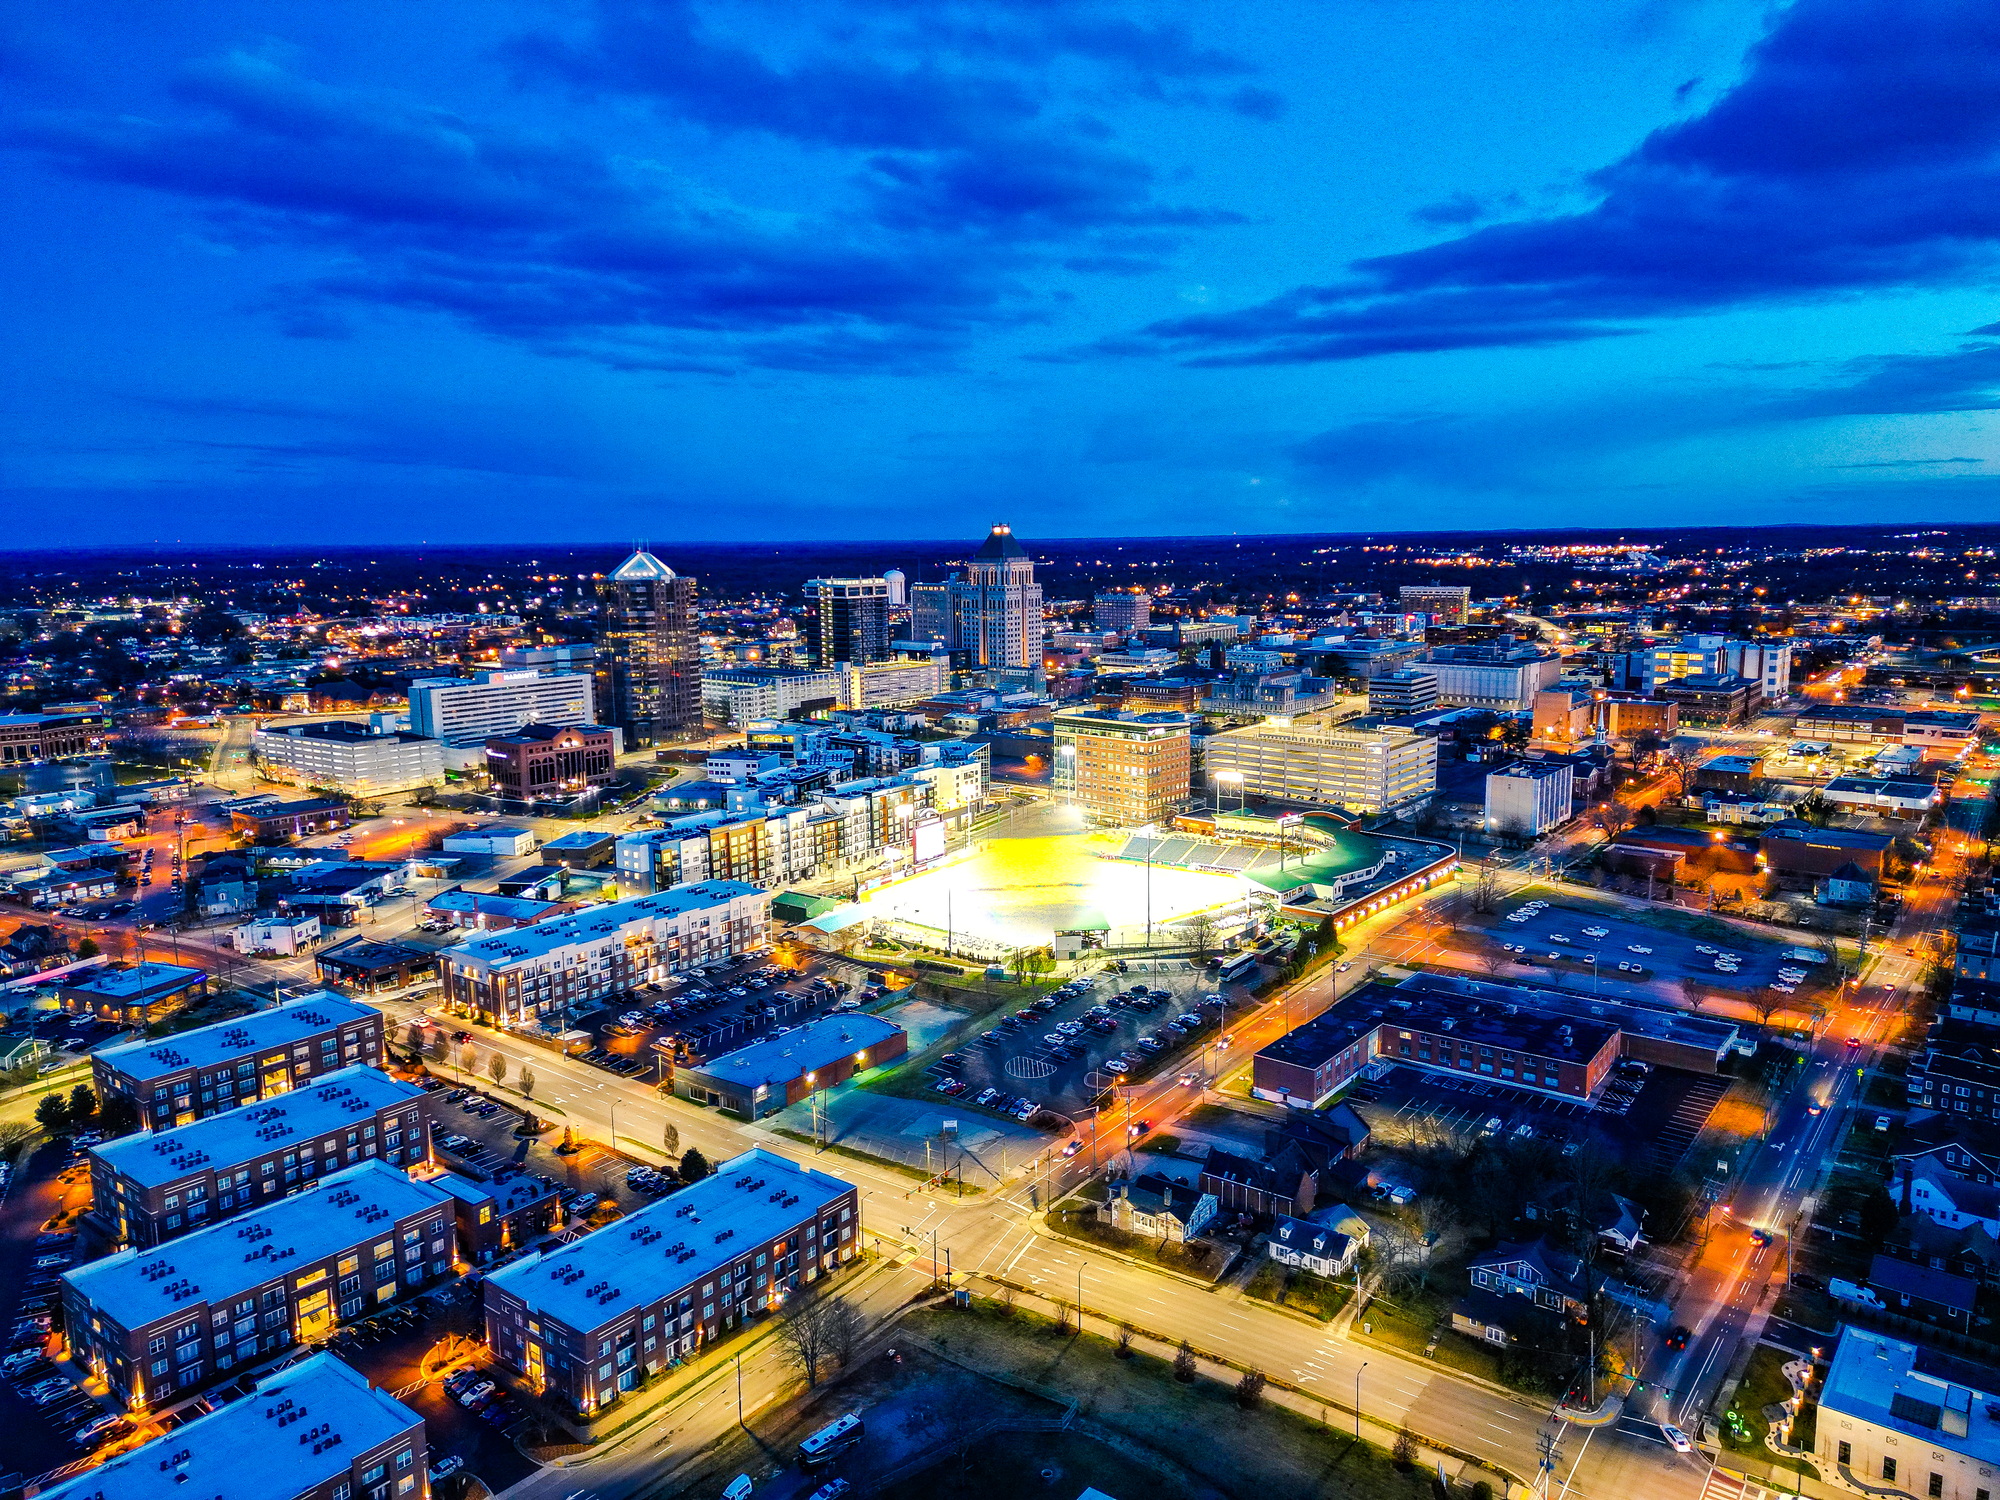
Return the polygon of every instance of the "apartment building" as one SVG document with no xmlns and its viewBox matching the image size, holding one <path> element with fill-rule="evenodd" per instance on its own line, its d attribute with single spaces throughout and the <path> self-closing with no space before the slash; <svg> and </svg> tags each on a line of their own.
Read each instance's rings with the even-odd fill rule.
<svg viewBox="0 0 2000 1500">
<path fill-rule="evenodd" d="M 94 1216 L 115 1244 L 148 1248 L 301 1190 L 334 1171 L 375 1159 L 404 1169 L 429 1159 L 429 1110 L 424 1091 L 372 1067 L 356 1065 L 329 1072 L 314 1083 L 263 1103 L 252 1103 L 167 1130 L 140 1132 L 89 1148 Z"/>
<path fill-rule="evenodd" d="M 1125 713 L 1077 709 L 1058 712 L 1053 721 L 1054 757 L 1052 784 L 1056 796 L 1095 818 L 1128 827 L 1156 822 L 1171 817 L 1187 805 L 1190 786 L 1190 723 L 1180 713 Z"/>
<path fill-rule="evenodd" d="M 138 1041 L 98 1051 L 92 1055 L 93 1083 L 100 1099 L 131 1098 L 147 1128 L 158 1131 L 298 1089 L 340 1069 L 360 1064 L 378 1067 L 382 1060 L 383 1018 L 380 1012 L 324 990 L 274 1009 L 151 1041 Z"/>
<path fill-rule="evenodd" d="M 585 672 L 526 669 L 480 671 L 469 678 L 430 678 L 413 681 L 408 695 L 411 732 L 456 745 L 481 743 L 496 736 L 511 734 L 531 724 L 559 726 L 591 724 L 595 721 L 594 679 Z"/>
<path fill-rule="evenodd" d="M 726 879 L 692 884 L 594 907 L 583 912 L 481 937 L 438 952 L 440 984 L 447 1002 L 460 1009 L 478 1012 L 493 1025 L 517 1026 L 662 979 L 696 965 L 762 949 L 766 943 L 769 895 L 752 884 Z"/>
<path fill-rule="evenodd" d="M 931 767 L 892 777 L 864 778 L 826 787 L 808 801 L 770 804 L 753 793 L 740 806 L 684 815 L 662 828 L 619 836 L 615 848 L 619 878 L 631 888 L 661 890 L 691 882 L 726 879 L 766 885 L 808 877 L 818 872 L 871 864 L 910 844 L 917 828 L 933 818 L 940 789 L 959 795 L 970 785 L 972 774 L 931 774 Z"/>
<path fill-rule="evenodd" d="M 840 663 L 870 663 L 890 656 L 889 585 L 885 577 L 864 578 L 814 578 L 804 585 L 805 596 L 815 609 L 812 631 L 813 660 L 822 669 Z"/>
<path fill-rule="evenodd" d="M 115 1453 L 104 1462 L 37 1492 L 42 1500 L 184 1500 L 211 1496 L 237 1500 L 428 1500 L 430 1467 L 424 1419 L 329 1352 L 311 1356 L 260 1381 L 248 1396 L 186 1421 L 148 1443 Z"/>
<path fill-rule="evenodd" d="M 254 755 L 262 772 L 272 780 L 360 797 L 373 797 L 444 784 L 443 748 L 437 740 L 413 733 L 377 729 L 354 721 L 331 721 L 256 729 L 252 737 Z"/>
<path fill-rule="evenodd" d="M 484 1293 L 486 1340 L 491 1352 L 539 1392 L 589 1416 L 755 1313 L 780 1308 L 790 1297 L 853 1257 L 858 1249 L 859 1201 L 854 1185 L 757 1148 L 719 1164 L 712 1176 L 554 1252 L 504 1267 L 488 1276 Z"/>
<path fill-rule="evenodd" d="M 453 1264 L 452 1195 L 376 1159 L 321 1178 L 317 1187 L 190 1233 L 163 1247 L 127 1249 L 74 1268 L 62 1276 L 67 1351 L 131 1411 L 158 1405 L 281 1350 L 323 1340 L 339 1326 L 447 1276 Z"/>
<path fill-rule="evenodd" d="M 1329 728 L 1317 725 L 1265 723 L 1209 735 L 1204 751 L 1207 778 L 1212 785 L 1239 786 L 1246 795 L 1339 806 L 1359 813 L 1378 813 L 1411 805 L 1436 792 L 1437 746 L 1435 740 L 1399 729 Z"/>
</svg>

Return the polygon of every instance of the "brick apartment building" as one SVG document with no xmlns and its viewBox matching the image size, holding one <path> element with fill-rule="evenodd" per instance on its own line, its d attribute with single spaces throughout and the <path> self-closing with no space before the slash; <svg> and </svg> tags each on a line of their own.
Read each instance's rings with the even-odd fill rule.
<svg viewBox="0 0 2000 1500">
<path fill-rule="evenodd" d="M 339 1069 L 268 1102 L 252 1103 L 163 1131 L 134 1134 L 89 1148 L 95 1215 L 114 1244 L 151 1247 L 262 1204 L 297 1193 L 322 1176 L 373 1158 L 405 1169 L 429 1158 L 429 1109 L 424 1091 L 366 1065 Z"/>
<path fill-rule="evenodd" d="M 379 1012 L 324 990 L 281 1007 L 157 1040 L 129 1043 L 92 1054 L 93 1082 L 100 1099 L 131 1098 L 144 1125 L 157 1131 L 291 1091 L 332 1072 L 357 1064 L 381 1064 L 383 1018 Z"/>
<path fill-rule="evenodd" d="M 129 1249 L 74 1268 L 63 1275 L 64 1326 L 71 1357 L 108 1384 L 111 1395 L 132 1411 L 158 1405 L 281 1350 L 326 1339 L 338 1326 L 431 1284 L 450 1272 L 454 1260 L 452 1196 L 376 1159 L 320 1179 L 318 1187 L 189 1234 L 161 1248 Z"/>
<path fill-rule="evenodd" d="M 494 1355 L 539 1391 L 588 1417 L 658 1372 L 751 1317 L 778 1308 L 793 1294 L 856 1255 L 859 1227 L 857 1189 L 851 1184 L 756 1148 L 719 1165 L 711 1177 L 551 1253 L 505 1266 L 485 1281 L 486 1340 Z"/>
<path fill-rule="evenodd" d="M 229 1500 L 427 1500 L 429 1459 L 423 1418 L 330 1353 L 321 1353 L 267 1377 L 247 1397 L 187 1421 L 150 1442 L 124 1451 L 38 1493 L 43 1500 L 188 1500 L 194 1496 L 227 1496 Z"/>
</svg>

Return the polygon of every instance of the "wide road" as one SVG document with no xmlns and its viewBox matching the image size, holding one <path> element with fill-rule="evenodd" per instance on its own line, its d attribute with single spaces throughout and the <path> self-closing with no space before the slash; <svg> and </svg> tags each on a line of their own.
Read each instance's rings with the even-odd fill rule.
<svg viewBox="0 0 2000 1500">
<path fill-rule="evenodd" d="M 933 1250 L 942 1267 L 1073 1300 L 1081 1272 L 1084 1304 L 1090 1311 L 1252 1366 L 1339 1401 L 1352 1402 L 1355 1376 L 1362 1364 L 1361 1403 L 1369 1417 L 1443 1439 L 1526 1477 L 1534 1471 L 1537 1435 L 1548 1423 L 1548 1408 L 1473 1382 L 1421 1359 L 1362 1344 L 1253 1302 L 1109 1257 L 1047 1234 L 1041 1222 L 1051 1176 L 1060 1192 L 1088 1171 L 1088 1152 L 1071 1161 L 1049 1160 L 994 1193 L 958 1198 L 924 1191 L 913 1179 L 886 1166 L 831 1155 L 500 1033 L 477 1027 L 472 1034 L 482 1060 L 496 1052 L 508 1058 L 510 1079 L 526 1067 L 535 1073 L 534 1098 L 582 1134 L 608 1142 L 615 1110 L 617 1144 L 657 1160 L 666 1124 L 674 1125 L 680 1142 L 717 1161 L 754 1145 L 838 1174 L 860 1187 L 863 1229 L 870 1241 L 916 1257 L 898 1289 L 870 1293 L 871 1310 L 884 1311 L 928 1282 Z M 1579 1500 L 1612 1500 L 1641 1491 L 1673 1500 L 1698 1496 L 1707 1466 L 1625 1433 L 1572 1431 L 1564 1445 L 1563 1476 Z M 516 1489 L 525 1496 L 563 1500 L 579 1489 L 603 1500 L 634 1494 L 672 1449 L 713 1439 L 734 1422 L 733 1383 L 727 1395 L 676 1415 L 671 1429 L 580 1469 L 539 1476 Z M 1239 1046 L 1208 1058 L 1226 1072 L 1247 1066 L 1250 1053 L 1268 1035 L 1315 1013 L 1367 975 L 1359 963 L 1346 973 L 1326 968 L 1292 995 L 1233 1025 Z M 1105 1120 L 1106 1147 L 1122 1146 L 1123 1124 L 1134 1116 L 1162 1126 L 1203 1094 L 1166 1080 L 1139 1089 Z M 788 1375 L 769 1351 L 744 1363 L 746 1402 L 753 1407 L 785 1386 Z M 422 1013 L 410 1002 L 379 998 L 375 1003 L 397 1024 Z M 1433 922 L 1441 896 L 1420 907 Z"/>
</svg>

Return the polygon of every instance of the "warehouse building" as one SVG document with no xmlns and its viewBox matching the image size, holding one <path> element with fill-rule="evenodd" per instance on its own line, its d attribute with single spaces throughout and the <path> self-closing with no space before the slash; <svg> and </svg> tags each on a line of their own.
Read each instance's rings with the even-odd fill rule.
<svg viewBox="0 0 2000 1500">
<path fill-rule="evenodd" d="M 902 1028 L 878 1017 L 859 1014 L 828 1015 L 778 1036 L 768 1037 L 694 1067 L 678 1069 L 674 1081 L 675 1093 L 698 1102 L 714 1105 L 750 1121 L 772 1114 L 818 1091 L 841 1083 L 861 1072 L 907 1054 L 907 1036 Z"/>
<path fill-rule="evenodd" d="M 554 1252 L 501 1268 L 484 1283 L 487 1347 L 540 1394 L 561 1401 L 586 1417 L 744 1321 L 781 1307 L 790 1296 L 856 1255 L 860 1220 L 855 1186 L 757 1148 L 719 1165 L 712 1176 Z"/>
</svg>

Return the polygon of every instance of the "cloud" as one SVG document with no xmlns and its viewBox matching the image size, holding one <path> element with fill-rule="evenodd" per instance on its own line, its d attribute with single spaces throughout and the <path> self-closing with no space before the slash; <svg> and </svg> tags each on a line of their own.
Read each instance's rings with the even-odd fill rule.
<svg viewBox="0 0 2000 1500">
<path fill-rule="evenodd" d="M 1748 55 L 1742 78 L 1699 116 L 1662 128 L 1589 181 L 1597 200 L 1583 211 L 1495 223 L 1424 248 L 1355 262 L 1336 281 L 1298 288 L 1253 308 L 1162 321 L 1100 352 L 1173 356 L 1194 364 L 1260 364 L 1355 359 L 1388 352 L 1558 344 L 1634 331 L 1652 321 L 1726 308 L 1982 280 L 2000 264 L 2000 9 L 1986 0 L 1795 0 Z"/>
<path fill-rule="evenodd" d="M 1956 350 L 1942 353 L 1872 356 L 1848 362 L 1843 371 L 1847 378 L 1838 384 L 1797 392 L 1768 408 L 1773 415 L 1796 418 L 1868 415 L 1915 415 L 2000 409 L 2000 342 L 1968 342 Z"/>
<path fill-rule="evenodd" d="M 12 121 L 3 142 L 69 175 L 174 195 L 199 207 L 211 243 L 303 251 L 319 268 L 250 299 L 293 338 L 351 338 L 368 308 L 437 314 L 543 353 L 584 357 L 616 369 L 729 373 L 745 369 L 911 372 L 951 366 L 978 332 L 1044 318 L 1058 293 L 1048 276 L 1132 275 L 1155 268 L 1190 234 L 1235 216 L 1160 199 L 1153 165 L 1118 143 L 1091 110 L 1109 98 L 1272 114 L 1274 101 L 1242 98 L 1248 67 L 1170 27 L 1144 26 L 1095 7 L 790 6 L 766 16 L 767 49 L 717 40 L 694 4 L 602 0 L 573 35 L 538 34 L 511 46 L 512 65 L 528 80 L 557 80 L 580 93 L 644 99 L 665 119 L 726 133 L 756 132 L 792 141 L 829 191 L 809 213 L 738 205 L 724 186 L 704 186 L 702 155 L 632 138 L 628 119 L 610 144 L 474 117 L 386 91 L 336 87 L 243 52 L 184 68 L 155 113 L 48 112 Z"/>
<path fill-rule="evenodd" d="M 1221 93 L 1213 86 L 1252 71 L 1245 62 L 1194 44 L 1183 27 L 1145 25 L 1091 4 L 1062 7 L 854 5 L 796 0 L 773 13 L 784 17 L 784 47 L 764 50 L 734 38 L 758 33 L 690 0 L 598 0 L 581 35 L 531 34 L 512 44 L 511 55 L 527 77 L 557 79 L 577 89 L 642 99 L 666 117 L 726 134 L 765 134 L 811 148 L 854 154 L 857 183 L 874 195 L 881 218 L 895 226 L 966 231 L 1032 241 L 1137 225 L 1192 227 L 1236 220 L 1235 215 L 1156 202 L 1152 168 L 1118 144 L 1088 106 L 1102 101 L 1138 99 L 1223 108 L 1264 120 L 1282 114 L 1282 98 L 1248 84 Z"/>
</svg>

